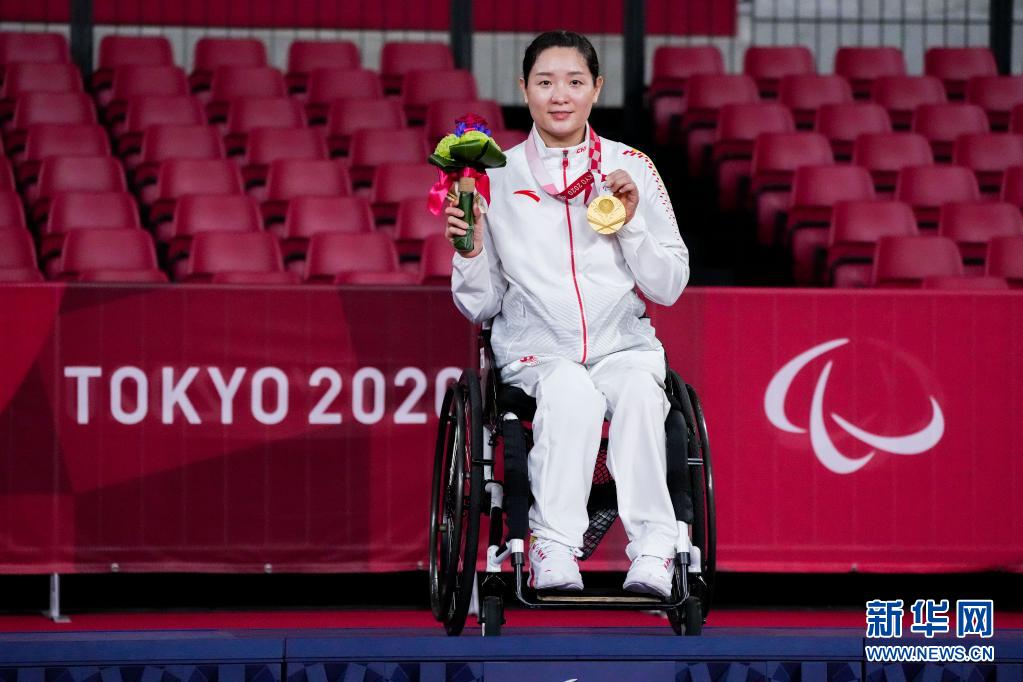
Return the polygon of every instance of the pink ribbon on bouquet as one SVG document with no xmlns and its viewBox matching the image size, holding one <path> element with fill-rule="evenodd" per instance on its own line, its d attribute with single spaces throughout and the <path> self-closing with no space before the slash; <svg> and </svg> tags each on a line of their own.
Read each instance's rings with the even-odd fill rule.
<svg viewBox="0 0 1023 682">
<path fill-rule="evenodd" d="M 457 183 L 460 177 L 471 177 L 476 179 L 476 191 L 489 205 L 490 197 L 490 187 L 489 178 L 485 172 L 478 171 L 470 167 L 466 167 L 460 171 L 444 172 L 438 168 L 439 179 L 431 188 L 428 195 L 427 206 L 431 213 L 438 216 L 443 208 L 445 200 L 453 184 Z"/>
</svg>

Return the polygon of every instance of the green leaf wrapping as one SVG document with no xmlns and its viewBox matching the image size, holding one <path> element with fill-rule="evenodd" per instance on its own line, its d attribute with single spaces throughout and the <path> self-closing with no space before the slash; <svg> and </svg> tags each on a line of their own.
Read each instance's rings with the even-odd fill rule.
<svg viewBox="0 0 1023 682">
<path fill-rule="evenodd" d="M 458 196 L 458 206 L 464 213 L 464 219 L 467 223 L 469 227 L 464 235 L 455 239 L 453 243 L 456 249 L 463 252 L 469 252 L 473 250 L 474 246 L 474 208 L 475 192 L 460 192 Z"/>
</svg>

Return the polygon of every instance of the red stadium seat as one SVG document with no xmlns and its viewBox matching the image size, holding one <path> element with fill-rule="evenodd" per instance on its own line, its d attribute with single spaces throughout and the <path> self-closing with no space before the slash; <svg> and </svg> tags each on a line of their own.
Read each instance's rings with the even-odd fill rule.
<svg viewBox="0 0 1023 682">
<path fill-rule="evenodd" d="M 307 115 L 311 124 L 319 124 L 326 121 L 331 104 L 340 100 L 378 100 L 385 96 L 379 75 L 372 70 L 357 68 L 321 68 L 313 71 L 308 78 L 307 95 L 306 99 Z M 400 103 L 395 97 L 392 101 L 400 108 Z M 402 113 L 402 124 L 405 119 Z"/>
<path fill-rule="evenodd" d="M 892 132 L 890 119 L 885 109 L 879 105 L 867 102 L 822 105 L 817 113 L 813 131 L 823 134 L 829 141 L 837 161 L 851 161 L 854 141 L 860 134 L 887 133 Z"/>
<path fill-rule="evenodd" d="M 105 270 L 90 270 L 78 273 L 75 281 L 82 282 L 123 283 L 143 284 L 158 283 L 168 283 L 167 274 L 157 269 L 127 270 L 119 270 L 107 269 Z"/>
<path fill-rule="evenodd" d="M 652 81 L 649 90 L 650 106 L 653 112 L 655 141 L 660 145 L 668 144 L 671 138 L 672 131 L 678 128 L 685 105 L 685 95 L 689 77 L 699 73 L 714 73 L 721 74 L 725 72 L 723 58 L 718 47 L 711 45 L 673 46 L 663 45 L 656 49 L 653 56 Z"/>
<path fill-rule="evenodd" d="M 125 121 L 120 127 L 114 126 L 114 132 L 117 139 L 116 146 L 117 153 L 124 157 L 129 156 L 133 157 L 131 161 L 126 159 L 126 165 L 130 168 L 137 164 L 144 134 L 150 126 L 161 125 L 187 126 L 192 125 L 204 125 L 206 121 L 204 110 L 198 99 L 187 95 L 139 95 L 128 100 Z"/>
<path fill-rule="evenodd" d="M 953 144 L 960 135 L 989 133 L 988 119 L 982 108 L 972 104 L 957 102 L 955 103 L 929 104 L 921 105 L 915 110 L 912 121 L 912 131 L 923 135 L 930 142 L 935 160 L 940 162 L 951 161 Z"/>
<path fill-rule="evenodd" d="M 34 63 L 39 64 L 54 63 L 61 64 L 70 62 L 70 53 L 67 40 L 63 34 L 48 32 L 0 32 L 0 80 L 2 80 L 5 66 L 22 63 Z"/>
<path fill-rule="evenodd" d="M 477 96 L 477 88 L 474 76 L 470 71 L 459 69 L 435 70 L 416 70 L 406 72 L 401 95 L 403 109 L 409 124 L 422 124 L 425 120 L 428 106 L 435 101 L 450 100 L 475 100 Z"/>
<path fill-rule="evenodd" d="M 306 126 L 306 116 L 301 103 L 290 97 L 243 97 L 233 101 L 228 109 L 225 142 L 225 148 L 228 154 L 244 154 L 249 132 L 258 128 L 302 128 Z"/>
<path fill-rule="evenodd" d="M 174 214 L 177 201 L 184 196 L 205 194 L 220 195 L 242 195 L 244 191 L 240 170 L 234 162 L 221 159 L 170 159 L 161 164 L 158 177 L 153 194 L 155 199 L 150 208 L 149 219 L 150 223 L 158 224 L 171 219 Z M 173 232 L 171 225 L 164 229 L 158 225 L 158 238 L 162 241 L 168 241 Z"/>
<path fill-rule="evenodd" d="M 209 281 L 215 273 L 284 273 L 282 254 L 276 237 L 266 232 L 213 232 L 207 231 L 195 235 L 192 240 L 186 272 L 187 281 Z"/>
<path fill-rule="evenodd" d="M 11 230 L 22 230 L 26 229 L 27 225 L 21 199 L 17 193 L 11 188 L 9 189 L 0 189 L 0 231 Z"/>
<path fill-rule="evenodd" d="M 215 69 L 222 66 L 263 67 L 267 65 L 266 49 L 263 41 L 257 39 L 221 38 L 205 37 L 197 41 L 194 52 L 193 72 L 189 77 L 189 85 L 194 92 L 209 89 Z"/>
<path fill-rule="evenodd" d="M 943 166 L 932 165 L 905 168 L 899 172 L 894 199 L 908 203 L 913 209 L 918 225 L 922 229 L 937 228 L 940 207 L 951 202 L 974 202 L 980 200 L 980 193 L 976 178 L 968 168 L 953 165 Z"/>
<path fill-rule="evenodd" d="M 986 275 L 1006 278 L 1012 288 L 1023 288 L 1023 237 L 1018 236 L 994 237 L 988 244 L 986 263 Z"/>
<path fill-rule="evenodd" d="M 970 275 L 956 276 L 950 275 L 946 276 L 932 276 L 924 278 L 920 288 L 929 289 L 964 291 L 994 291 L 1009 290 L 1009 285 L 1006 278 Z"/>
<path fill-rule="evenodd" d="M 29 126 L 25 139 L 24 159 L 18 169 L 18 177 L 21 182 L 28 182 L 35 177 L 41 161 L 49 157 L 110 156 L 110 144 L 105 129 L 97 124 L 71 124 L 37 123 Z"/>
<path fill-rule="evenodd" d="M 227 65 L 216 67 L 212 80 L 207 108 L 208 121 L 215 122 L 226 120 L 228 110 L 234 101 L 244 98 L 282 98 L 287 96 L 287 90 L 283 76 L 279 70 L 266 66 L 240 66 Z"/>
<path fill-rule="evenodd" d="M 714 138 L 720 110 L 724 105 L 757 102 L 759 97 L 755 81 L 750 76 L 734 74 L 696 74 L 689 79 L 686 105 L 681 124 L 687 150 L 689 175 L 695 177 L 705 174 L 710 169 L 710 153 Z"/>
<path fill-rule="evenodd" d="M 57 276 L 61 279 L 77 279 L 86 273 L 118 271 L 131 273 L 128 277 L 133 281 L 166 281 L 164 277 L 154 274 L 159 272 L 152 238 L 145 231 L 136 229 L 95 229 L 74 231 L 68 234 L 61 256 Z M 116 275 L 110 275 L 108 279 L 100 276 L 101 281 L 118 281 Z M 97 281 L 94 275 L 90 281 Z"/>
<path fill-rule="evenodd" d="M 766 97 L 777 97 L 780 80 L 786 76 L 817 73 L 812 52 L 808 48 L 799 45 L 779 46 L 775 45 L 767 46 L 753 45 L 747 48 L 743 62 L 743 73 L 755 79 L 761 96 Z"/>
<path fill-rule="evenodd" d="M 783 215 L 789 209 L 791 184 L 796 169 L 803 166 L 830 165 L 833 161 L 830 145 L 823 136 L 812 132 L 797 132 L 793 133 L 765 133 L 758 136 L 754 146 L 750 191 L 756 216 L 758 241 L 765 245 L 775 243 L 784 229 Z"/>
<path fill-rule="evenodd" d="M 188 254 L 193 237 L 204 232 L 230 232 L 234 233 L 255 232 L 262 233 L 258 206 L 252 198 L 241 195 L 184 195 L 178 201 L 175 208 L 173 222 L 173 237 L 169 245 L 167 257 L 174 266 L 175 279 L 181 279 L 186 265 L 180 261 Z M 273 239 L 277 239 L 272 235 L 266 234 Z"/>
<path fill-rule="evenodd" d="M 100 42 L 98 68 L 91 77 L 92 90 L 97 94 L 101 104 L 105 104 L 109 97 L 109 93 L 116 70 L 126 66 L 174 66 L 173 52 L 169 40 L 162 36 L 141 36 L 112 34 L 104 37 Z"/>
<path fill-rule="evenodd" d="M 491 137 L 504 152 L 524 142 L 528 137 L 528 133 L 520 130 L 501 130 L 499 131 L 493 131 Z"/>
<path fill-rule="evenodd" d="M 290 92 L 305 92 L 309 74 L 318 68 L 340 68 L 355 69 L 361 67 L 361 58 L 357 45 L 351 41 L 294 40 L 289 48 L 286 80 Z"/>
<path fill-rule="evenodd" d="M 405 76 L 410 70 L 424 69 L 435 70 L 452 69 L 455 63 L 449 47 L 445 43 L 429 42 L 388 42 L 383 45 L 380 54 L 380 72 L 385 92 L 394 93 L 401 92 Z"/>
<path fill-rule="evenodd" d="M 431 146 L 435 146 L 440 139 L 454 131 L 456 119 L 471 113 L 479 116 L 485 119 L 489 128 L 493 131 L 504 129 L 504 122 L 501 107 L 495 100 L 459 100 L 454 98 L 435 101 L 428 105 L 425 120 L 426 133 L 428 142 Z"/>
<path fill-rule="evenodd" d="M 840 47 L 835 53 L 834 72 L 846 78 L 850 83 L 855 97 L 859 99 L 869 98 L 873 83 L 877 78 L 887 76 L 901 76 L 906 74 L 906 66 L 903 54 L 900 48 L 875 46 L 873 47 Z"/>
<path fill-rule="evenodd" d="M 796 169 L 792 183 L 792 197 L 786 227 L 786 239 L 790 246 L 793 263 L 793 277 L 797 284 L 823 283 L 825 279 L 825 257 L 834 205 L 844 201 L 872 201 L 875 197 L 873 183 L 868 171 L 862 167 L 845 165 L 806 166 Z"/>
<path fill-rule="evenodd" d="M 316 196 L 300 196 L 289 202 L 285 220 L 282 244 L 286 260 L 303 259 L 305 255 L 309 238 L 320 232 L 366 233 L 374 231 L 373 217 L 368 201 L 362 197 Z"/>
<path fill-rule="evenodd" d="M 1003 236 L 1023 235 L 1023 218 L 1019 208 L 1011 204 L 1002 202 L 986 202 L 982 203 L 952 203 L 941 206 L 938 225 L 938 234 L 953 240 L 959 248 L 968 274 L 982 274 L 984 261 L 987 251 L 987 246 L 991 239 Z"/>
<path fill-rule="evenodd" d="M 803 74 L 786 76 L 781 79 L 779 90 L 779 101 L 792 110 L 797 127 L 801 129 L 812 129 L 817 112 L 821 106 L 830 104 L 853 103 L 853 95 L 849 84 L 843 77 L 834 75 Z"/>
<path fill-rule="evenodd" d="M 148 128 L 143 135 L 139 163 L 135 170 L 133 180 L 134 184 L 142 188 L 142 202 L 148 204 L 152 203 L 156 196 L 152 190 L 146 190 L 146 186 L 156 181 L 162 163 L 169 160 L 181 160 L 185 159 L 200 160 L 222 159 L 225 155 L 222 139 L 215 128 L 202 125 L 181 126 L 171 125 L 155 125 Z"/>
<path fill-rule="evenodd" d="M 44 159 L 40 167 L 38 184 L 31 188 L 26 198 L 31 208 L 32 219 L 37 223 L 42 222 L 48 214 L 50 201 L 57 195 L 68 192 L 128 192 L 122 166 L 113 157 L 55 157 Z"/>
<path fill-rule="evenodd" d="M 60 252 L 66 235 L 74 230 L 111 228 L 120 229 L 142 229 L 138 209 L 132 196 L 125 192 L 69 192 L 55 195 L 51 202 L 50 211 L 42 233 L 40 245 L 40 257 L 43 261 L 52 258 Z"/>
<path fill-rule="evenodd" d="M 453 269 L 452 259 L 453 251 L 450 243 L 443 233 L 436 232 L 426 236 L 422 243 L 422 254 L 420 264 L 420 283 L 424 285 L 449 287 Z"/>
<path fill-rule="evenodd" d="M 319 129 L 303 128 L 284 129 L 270 128 L 262 128 L 252 131 L 249 135 L 242 173 L 247 187 L 264 184 L 269 164 L 276 160 L 285 159 L 329 159 L 328 151 L 323 133 Z"/>
<path fill-rule="evenodd" d="M 402 200 L 409 198 L 418 198 L 424 201 L 429 188 L 438 180 L 437 168 L 423 161 L 416 163 L 383 163 L 376 167 L 371 194 L 371 203 L 377 225 L 393 223 L 397 215 L 398 205 Z"/>
<path fill-rule="evenodd" d="M 183 70 L 176 66 L 123 66 L 114 73 L 109 100 L 104 110 L 104 119 L 108 124 L 115 125 L 124 118 L 128 103 L 133 98 L 144 95 L 159 96 L 184 96 L 189 94 L 187 79 Z"/>
<path fill-rule="evenodd" d="M 1006 169 L 1003 179 L 1000 197 L 1001 201 L 1007 202 L 1019 207 L 1023 207 L 1023 166 L 1014 166 Z"/>
<path fill-rule="evenodd" d="M 376 167 L 383 163 L 423 163 L 428 155 L 427 145 L 423 131 L 419 129 L 404 129 L 402 130 L 362 130 L 353 134 L 349 154 L 349 168 L 353 184 L 356 188 L 372 184 Z"/>
<path fill-rule="evenodd" d="M 31 283 L 43 281 L 43 277 L 37 268 L 35 251 L 30 233 L 23 229 L 0 229 L 0 283 Z"/>
<path fill-rule="evenodd" d="M 264 221 L 268 224 L 282 222 L 286 216 L 289 202 L 298 197 L 307 196 L 346 197 L 351 195 L 351 181 L 346 167 L 334 160 L 281 159 L 271 162 L 267 175 L 266 200 L 260 207 Z"/>
<path fill-rule="evenodd" d="M 924 71 L 926 75 L 937 77 L 941 80 L 950 99 L 963 99 L 967 82 L 970 78 L 978 76 L 997 76 L 998 72 L 994 56 L 990 49 L 985 47 L 933 47 L 926 50 Z"/>
<path fill-rule="evenodd" d="M 405 120 L 400 103 L 394 97 L 369 100 L 343 100 L 334 102 L 330 107 L 327 122 L 328 145 L 332 155 L 346 155 L 349 151 L 352 135 L 359 130 L 396 130 L 405 127 Z"/>
<path fill-rule="evenodd" d="M 214 284 L 241 285 L 251 285 L 270 286 L 299 284 L 301 280 L 300 275 L 294 272 L 285 271 L 281 272 L 223 272 L 213 274 L 210 281 Z"/>
<path fill-rule="evenodd" d="M 883 236 L 878 241 L 875 252 L 872 276 L 873 287 L 919 288 L 924 278 L 935 276 L 960 276 L 964 274 L 959 252 L 954 242 L 942 236 Z"/>
<path fill-rule="evenodd" d="M 966 86 L 966 101 L 977 105 L 984 109 L 989 118 L 991 129 L 997 131 L 1006 131 L 1009 127 L 1011 111 L 1017 105 L 1023 103 L 1023 76 L 976 76 L 969 79 Z"/>
<path fill-rule="evenodd" d="M 946 93 L 940 80 L 931 76 L 887 76 L 876 78 L 871 90 L 871 100 L 884 107 L 888 111 L 894 130 L 907 130 L 911 127 L 913 113 L 918 106 L 925 104 L 939 104 L 947 101 Z"/>
<path fill-rule="evenodd" d="M 395 224 L 395 242 L 402 259 L 419 257 L 425 241 L 435 235 L 439 235 L 447 241 L 443 234 L 445 223 L 445 215 L 435 215 L 429 211 L 423 197 L 411 197 L 402 200 L 399 204 Z M 448 255 L 450 260 L 450 246 L 448 246 Z"/>
<path fill-rule="evenodd" d="M 84 92 L 80 73 L 75 65 L 64 63 L 21 63 L 7 65 L 4 74 L 3 84 L 0 88 L 0 121 L 10 117 L 17 99 L 20 95 L 30 92 L 49 92 L 53 93 Z"/>
<path fill-rule="evenodd" d="M 830 280 L 833 286 L 843 288 L 870 286 L 873 260 L 877 240 L 884 236 L 903 236 L 919 234 L 915 219 L 910 207 L 902 202 L 890 201 L 868 201 L 864 202 L 839 202 L 833 209 L 831 227 L 829 234 L 827 262 Z"/>
<path fill-rule="evenodd" d="M 754 143 L 758 135 L 767 132 L 795 132 L 795 124 L 791 113 L 787 107 L 776 102 L 758 102 L 724 105 L 720 111 L 711 154 L 717 180 L 718 204 L 721 211 L 735 211 L 740 207 L 750 176 Z"/>
<path fill-rule="evenodd" d="M 90 98 L 85 93 L 61 93 L 34 92 L 21 95 L 16 102 L 12 121 L 5 128 L 4 146 L 9 156 L 15 157 L 23 150 L 28 128 L 35 124 L 97 124 L 97 118 L 94 106 Z"/>
<path fill-rule="evenodd" d="M 875 183 L 875 189 L 879 196 L 890 195 L 894 192 L 896 180 L 901 168 L 924 165 L 930 165 L 934 163 L 931 147 L 924 136 L 913 133 L 880 133 L 859 135 L 854 142 L 852 163 L 864 167 L 870 171 Z"/>
<path fill-rule="evenodd" d="M 338 276 L 348 276 L 354 273 L 370 272 L 383 273 L 399 273 L 397 250 L 388 235 L 379 232 L 354 234 L 331 232 L 319 232 L 310 238 L 306 261 L 304 280 L 308 282 L 335 282 Z"/>
<path fill-rule="evenodd" d="M 1006 169 L 1023 164 L 1023 135 L 1004 133 L 961 135 L 956 141 L 953 148 L 953 162 L 970 168 L 976 175 L 982 191 L 987 195 L 998 196 Z"/>
</svg>

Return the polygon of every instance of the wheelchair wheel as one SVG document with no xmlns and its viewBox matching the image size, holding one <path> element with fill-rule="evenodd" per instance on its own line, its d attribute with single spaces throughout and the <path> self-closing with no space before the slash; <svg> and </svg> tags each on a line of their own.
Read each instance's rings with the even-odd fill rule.
<svg viewBox="0 0 1023 682">
<path fill-rule="evenodd" d="M 483 482 L 481 461 L 482 457 L 482 403 L 479 382 L 474 370 L 466 369 L 457 384 L 448 389 L 443 402 L 435 454 L 430 519 L 430 573 L 431 607 L 435 618 L 443 623 L 449 635 L 459 635 L 465 624 L 474 585 L 480 524 L 480 511 Z"/>
<path fill-rule="evenodd" d="M 694 529 L 694 541 L 701 549 L 701 576 L 705 587 L 700 598 L 703 620 L 710 614 L 716 575 L 716 516 L 711 453 L 705 419 L 699 399 L 694 389 L 687 383 L 686 388 L 698 438 L 699 453 L 702 460 L 702 472 L 694 469 L 693 474 L 694 504 L 698 521 L 702 515 L 702 523 L 697 523 Z"/>
</svg>

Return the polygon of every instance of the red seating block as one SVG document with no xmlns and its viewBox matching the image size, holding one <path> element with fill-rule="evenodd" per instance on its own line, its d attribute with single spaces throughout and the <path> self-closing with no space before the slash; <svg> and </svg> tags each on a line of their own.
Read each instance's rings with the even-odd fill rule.
<svg viewBox="0 0 1023 682">
<path fill-rule="evenodd" d="M 915 219 L 910 207 L 905 203 L 894 201 L 838 202 L 833 209 L 831 227 L 829 234 L 827 263 L 831 285 L 841 288 L 870 286 L 876 242 L 883 236 L 903 236 L 919 234 Z"/>
<path fill-rule="evenodd" d="M 960 276 L 964 274 L 959 252 L 954 242 L 946 238 L 937 236 L 886 236 L 879 239 L 875 251 L 872 281 L 875 287 L 919 288 L 925 278 L 935 276 Z"/>
</svg>

